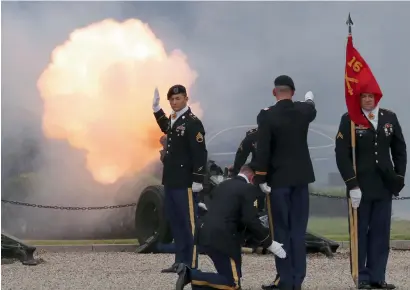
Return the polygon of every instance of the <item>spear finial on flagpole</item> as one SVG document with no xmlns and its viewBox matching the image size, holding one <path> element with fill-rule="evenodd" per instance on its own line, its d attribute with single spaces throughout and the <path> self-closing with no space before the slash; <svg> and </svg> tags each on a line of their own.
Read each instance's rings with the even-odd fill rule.
<svg viewBox="0 0 410 290">
<path fill-rule="evenodd" d="M 346 22 L 347 27 L 348 25 L 348 30 L 350 36 L 352 34 L 352 30 L 351 28 L 354 24 L 351 18 L 350 14 L 349 12 L 348 18 Z"/>
</svg>

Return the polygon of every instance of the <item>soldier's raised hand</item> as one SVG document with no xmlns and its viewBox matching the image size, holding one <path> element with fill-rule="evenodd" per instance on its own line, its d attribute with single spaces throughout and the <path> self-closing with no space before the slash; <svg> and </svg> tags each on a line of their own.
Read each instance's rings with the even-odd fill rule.
<svg viewBox="0 0 410 290">
<path fill-rule="evenodd" d="M 159 104 L 160 100 L 160 96 L 159 93 L 158 88 L 155 88 L 154 94 L 152 107 L 154 112 L 156 112 L 160 110 L 161 108 Z"/>
<path fill-rule="evenodd" d="M 313 93 L 310 91 L 308 91 L 305 95 L 305 101 L 309 101 L 307 100 L 313 101 L 314 97 Z"/>
</svg>

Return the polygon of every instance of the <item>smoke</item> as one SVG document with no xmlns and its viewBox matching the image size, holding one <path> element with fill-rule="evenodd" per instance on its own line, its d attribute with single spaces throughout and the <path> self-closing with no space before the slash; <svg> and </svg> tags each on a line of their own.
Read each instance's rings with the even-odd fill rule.
<svg viewBox="0 0 410 290">
<path fill-rule="evenodd" d="M 121 177 L 140 173 L 146 166 L 158 158 L 158 145 L 161 134 L 156 123 L 147 121 L 153 119 L 150 106 L 154 89 L 156 85 L 163 97 L 171 85 L 178 83 L 184 83 L 189 89 L 194 82 L 197 75 L 189 66 L 185 55 L 179 51 L 174 51 L 168 56 L 161 41 L 156 37 L 147 25 L 138 20 L 128 20 L 122 23 L 111 20 L 106 20 L 72 32 L 70 40 L 55 49 L 52 53 L 52 61 L 40 77 L 38 87 L 44 103 L 43 128 L 45 135 L 50 138 L 67 140 L 72 147 L 86 150 L 87 166 L 96 180 L 102 183 L 114 183 Z M 162 107 L 166 107 L 166 99 L 162 99 Z"/>
<path fill-rule="evenodd" d="M 91 153 L 94 146 L 110 136 L 114 136 L 110 142 L 118 143 L 125 135 L 149 132 L 143 123 L 156 127 L 150 111 L 154 81 L 165 81 L 160 86 L 163 108 L 169 108 L 164 100 L 166 90 L 172 79 L 167 79 L 163 74 L 179 75 L 180 70 L 158 65 L 158 70 L 150 73 L 153 80 L 147 82 L 142 91 L 133 81 L 136 72 L 123 63 L 123 54 L 116 51 L 115 57 L 107 59 L 105 65 L 112 68 L 104 75 L 110 85 L 104 92 L 118 89 L 120 103 L 112 107 L 112 98 L 106 96 L 95 103 L 82 95 L 90 95 L 84 90 L 78 90 L 69 97 L 59 98 L 61 87 L 73 87 L 74 83 L 61 84 L 57 79 L 41 84 L 48 72 L 64 71 L 67 77 L 78 61 L 82 61 L 85 56 L 71 58 L 67 65 L 59 66 L 56 47 L 65 54 L 81 40 L 72 38 L 74 31 L 84 31 L 108 19 L 114 19 L 110 23 L 116 27 L 123 25 L 127 19 L 138 19 L 148 24 L 153 37 L 162 42 L 161 51 L 171 58 L 173 50 L 181 50 L 189 70 L 197 72 L 197 78 L 190 84 L 190 96 L 201 104 L 207 135 L 231 126 L 253 124 L 260 109 L 273 103 L 271 92 L 273 78 L 280 74 L 289 74 L 294 79 L 296 86 L 296 99 L 302 99 L 305 91 L 314 91 L 318 112 L 316 123 L 337 127 L 341 116 L 345 111 L 343 79 L 347 30 L 345 22 L 350 11 L 354 22 L 353 41 L 370 66 L 384 93 L 381 106 L 396 111 L 406 137 L 410 134 L 406 111 L 410 101 L 404 94 L 410 90 L 410 57 L 410 37 L 407 32 L 409 3 L 314 2 L 121 2 L 20 2 L 4 2 L 2 6 L 2 176 L 15 176 L 21 167 L 30 172 L 35 168 L 36 181 L 31 182 L 31 193 L 27 199 L 43 203 L 69 205 L 100 205 L 127 202 L 137 197 L 131 172 L 138 172 L 132 149 L 146 144 L 127 144 L 130 158 L 120 162 L 122 169 L 108 170 L 102 176 L 96 168 L 112 168 L 112 163 L 118 156 L 105 154 L 110 143 L 100 145 L 100 153 Z M 29 213 L 25 211 L 26 218 L 46 227 L 66 221 L 75 225 L 85 220 L 93 227 L 101 223 L 101 215 L 113 216 L 120 215 L 120 211 L 101 214 L 69 213 L 34 209 Z M 124 113 L 134 110 L 141 115 L 130 117 L 135 126 L 123 131 L 115 129 L 119 121 L 98 118 L 109 106 L 113 112 L 120 104 L 129 104 Z M 239 141 L 244 135 L 244 130 L 237 130 L 234 142 L 221 135 L 213 144 L 210 156 L 218 150 L 218 144 L 224 143 L 223 152 L 235 151 Z M 337 172 L 334 160 L 314 164 L 318 183 L 327 183 L 327 172 Z M 141 97 L 129 98 L 125 88 L 118 84 L 130 84 L 145 94 Z M 82 130 L 89 129 L 95 134 L 87 139 L 77 132 L 79 127 L 67 114 L 82 122 Z M 94 180 L 112 176 L 126 176 L 111 184 L 103 184 Z M 90 58 L 96 62 L 102 50 L 95 49 Z M 145 154 L 138 162 L 149 162 L 151 154 Z M 27 143 L 38 149 L 26 154 Z M 48 122 L 59 125 L 58 129 L 45 126 Z M 106 39 L 102 46 L 105 50 L 112 42 Z M 100 101 L 105 103 L 97 108 L 92 106 Z M 50 114 L 50 105 L 59 113 Z M 80 79 L 80 72 L 71 81 Z M 113 113 L 106 118 L 116 119 Z M 23 208 L 12 208 L 23 213 Z M 126 195 L 121 189 L 127 186 Z M 87 38 L 87 46 L 93 42 Z M 89 100 L 87 104 L 77 100 Z M 98 156 L 107 156 L 103 161 Z M 196 107 L 194 113 L 201 114 Z"/>
<path fill-rule="evenodd" d="M 151 107 L 154 88 L 158 88 L 162 96 L 161 105 L 167 113 L 166 93 L 169 87 L 178 83 L 184 84 L 189 90 L 197 78 L 197 74 L 190 66 L 187 57 L 181 49 L 167 52 L 162 41 L 158 39 L 148 25 L 137 19 L 118 21 L 111 19 L 106 19 L 75 30 L 68 35 L 66 40 L 53 49 L 50 54 L 51 58 L 39 76 L 37 83 L 38 94 L 42 102 L 42 109 L 30 109 L 37 117 L 41 116 L 41 129 L 45 139 L 41 140 L 44 160 L 38 168 L 21 167 L 14 173 L 17 177 L 5 179 L 8 193 L 13 189 L 9 183 L 29 185 L 22 188 L 20 196 L 8 196 L 14 200 L 24 198 L 29 201 L 43 204 L 80 205 L 104 205 L 117 203 L 121 200 L 135 202 L 139 192 L 147 185 L 159 182 L 152 179 L 154 164 L 159 161 L 160 138 L 162 134 L 154 120 Z M 87 212 L 87 223 L 83 218 L 65 213 L 57 218 L 52 218 L 57 212 L 34 212 L 24 208 L 24 219 L 31 221 L 30 230 L 37 228 L 36 235 L 50 231 L 50 222 L 60 227 L 62 232 L 67 232 L 67 227 L 81 227 L 81 232 L 91 230 L 106 222 L 110 215 L 105 212 Z M 195 98 L 191 98 L 190 105 L 198 116 L 203 116 L 199 103 L 195 103 Z M 24 91 L 24 97 L 32 99 L 37 93 L 33 90 Z M 21 99 L 17 104 L 19 110 L 31 107 Z M 24 156 L 24 150 L 19 148 L 20 160 L 30 160 Z M 133 218 L 133 208 L 128 213 L 128 227 Z M 15 85 L 10 86 L 12 91 L 18 91 L 17 81 Z M 29 178 L 25 178 L 27 170 L 33 171 Z M 30 31 L 29 26 L 25 28 L 17 34 Z M 14 116 L 16 122 L 23 121 L 19 116 Z M 123 222 L 117 215 L 117 223 Z M 35 75 L 32 75 L 30 80 L 31 84 Z M 25 136 L 20 135 L 24 143 Z M 54 140 L 61 140 L 58 145 Z M 32 213 L 35 218 L 28 218 Z"/>
</svg>

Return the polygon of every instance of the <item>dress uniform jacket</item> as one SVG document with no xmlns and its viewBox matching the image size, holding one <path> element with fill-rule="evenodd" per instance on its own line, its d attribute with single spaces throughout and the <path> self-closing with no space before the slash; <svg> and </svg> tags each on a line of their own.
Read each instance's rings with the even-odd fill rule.
<svg viewBox="0 0 410 290">
<path fill-rule="evenodd" d="M 377 129 L 372 126 L 368 129 L 358 126 L 355 127 L 356 137 L 356 161 L 357 175 L 354 170 L 352 159 L 351 132 L 351 121 L 347 112 L 341 118 L 339 129 L 336 138 L 336 145 L 335 149 L 337 166 L 349 190 L 357 187 L 361 188 L 363 200 L 381 199 L 393 195 L 398 195 L 401 190 L 404 186 L 404 178 L 406 170 L 407 158 L 406 145 L 399 122 L 395 113 L 385 109 L 380 108 L 379 112 Z"/>
<path fill-rule="evenodd" d="M 154 114 L 158 124 L 163 132 L 168 135 L 166 141 L 167 147 L 163 161 L 164 165 L 162 183 L 165 186 L 169 188 L 187 188 L 191 187 L 193 182 L 203 183 L 205 174 L 207 158 L 207 151 L 205 143 L 205 131 L 202 123 L 189 109 L 175 121 L 172 127 L 170 119 L 165 114 L 162 109 Z"/>
<path fill-rule="evenodd" d="M 240 176 L 221 182 L 212 192 L 212 199 L 208 207 L 208 211 L 200 225 L 198 243 L 203 246 L 210 247 L 223 253 L 236 260 L 240 260 L 241 256 L 241 247 L 244 241 L 244 235 L 245 229 L 254 236 L 255 240 L 257 241 L 265 248 L 269 247 L 272 242 L 268 229 L 264 227 L 258 217 L 257 210 L 254 206 L 254 202 L 258 194 L 258 190 L 256 186 L 248 184 L 244 178 Z"/>
<path fill-rule="evenodd" d="M 255 162 L 255 156 L 257 145 L 257 127 L 246 132 L 246 136 L 245 137 L 242 141 L 236 153 L 233 169 L 233 174 L 236 175 L 239 173 L 240 169 L 245 163 L 250 153 L 252 156 L 251 162 Z"/>
<path fill-rule="evenodd" d="M 256 162 L 255 183 L 260 184 L 266 182 L 272 188 L 277 188 L 306 185 L 315 181 L 315 177 L 308 147 L 307 140 L 309 125 L 316 117 L 316 110 L 313 101 L 299 102 L 294 102 L 291 100 L 280 100 L 275 105 L 260 111 L 258 118 L 258 124 Z"/>
</svg>

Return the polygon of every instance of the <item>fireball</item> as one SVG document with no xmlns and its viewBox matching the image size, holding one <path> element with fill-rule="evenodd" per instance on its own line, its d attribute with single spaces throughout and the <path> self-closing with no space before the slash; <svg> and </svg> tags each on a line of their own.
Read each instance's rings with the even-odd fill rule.
<svg viewBox="0 0 410 290">
<path fill-rule="evenodd" d="M 107 184 L 116 182 L 119 178 L 136 174 L 154 160 L 158 160 L 159 139 L 162 134 L 157 125 L 152 110 L 153 91 L 157 86 L 161 94 L 161 105 L 166 111 L 169 107 L 165 96 L 168 88 L 177 83 L 183 84 L 189 91 L 197 77 L 197 73 L 191 69 L 183 52 L 178 50 L 167 53 L 161 40 L 156 37 L 147 24 L 133 18 L 122 23 L 112 20 L 107 20 L 73 31 L 67 41 L 53 50 L 51 60 L 37 82 L 39 93 L 44 103 L 43 124 L 43 132 L 47 138 L 66 140 L 73 147 L 86 152 L 87 168 L 98 182 Z M 193 104 L 196 109 L 195 113 L 201 115 L 199 104 Z"/>
</svg>

